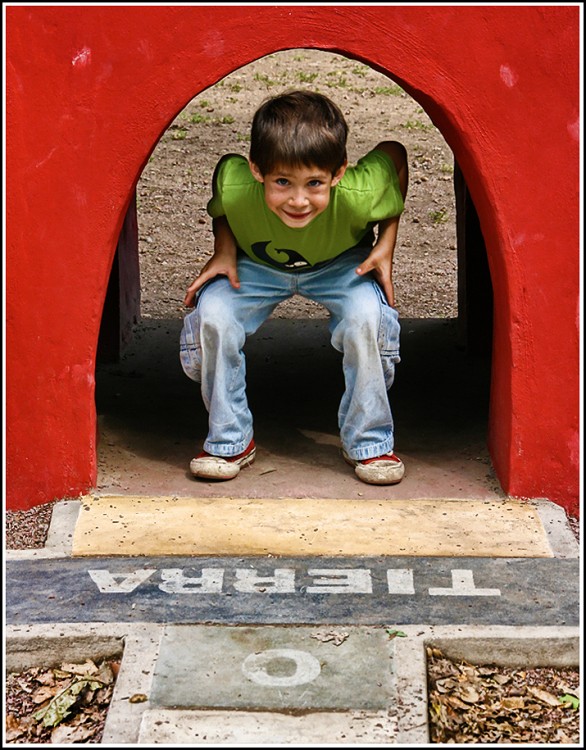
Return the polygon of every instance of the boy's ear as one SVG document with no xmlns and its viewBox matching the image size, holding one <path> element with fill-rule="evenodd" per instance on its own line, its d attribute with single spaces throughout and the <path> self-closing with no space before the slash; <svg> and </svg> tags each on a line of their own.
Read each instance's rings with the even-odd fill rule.
<svg viewBox="0 0 586 750">
<path fill-rule="evenodd" d="M 256 180 L 262 183 L 264 183 L 264 178 L 262 174 L 258 168 L 253 162 L 249 160 L 249 164 L 250 168 L 252 174 Z"/>
<path fill-rule="evenodd" d="M 335 174 L 332 179 L 331 186 L 335 186 L 342 178 L 345 172 L 348 165 L 348 161 L 346 160 Z"/>
</svg>

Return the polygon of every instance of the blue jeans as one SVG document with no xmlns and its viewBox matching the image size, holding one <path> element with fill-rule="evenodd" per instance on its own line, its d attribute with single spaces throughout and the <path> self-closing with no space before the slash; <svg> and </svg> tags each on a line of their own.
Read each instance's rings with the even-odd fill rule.
<svg viewBox="0 0 586 750">
<path fill-rule="evenodd" d="M 393 421 L 387 392 L 394 380 L 395 364 L 399 362 L 399 342 L 400 328 L 397 310 L 389 306 L 381 289 L 371 276 L 359 276 L 354 271 L 370 251 L 370 247 L 353 248 L 326 265 L 310 271 L 288 272 L 257 263 L 242 254 L 238 257 L 239 290 L 232 288 L 226 277 L 220 276 L 207 283 L 198 293 L 196 307 L 185 317 L 180 339 L 180 358 L 183 369 L 191 379 L 201 383 L 202 398 L 209 415 L 209 432 L 203 448 L 214 456 L 231 457 L 244 451 L 253 436 L 253 419 L 247 403 L 245 357 L 243 351 L 246 337 L 256 331 L 280 302 L 298 294 L 322 304 L 330 313 L 329 329 L 333 348 L 342 353 L 345 390 L 338 410 L 338 421 L 342 446 L 352 459 L 361 460 L 392 452 L 394 447 Z M 306 377 L 311 378 L 315 373 L 307 372 Z"/>
</svg>

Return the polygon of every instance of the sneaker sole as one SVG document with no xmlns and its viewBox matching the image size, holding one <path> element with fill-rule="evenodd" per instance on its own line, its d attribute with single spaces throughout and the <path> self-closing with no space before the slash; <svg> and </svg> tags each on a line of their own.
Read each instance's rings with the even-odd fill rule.
<svg viewBox="0 0 586 750">
<path fill-rule="evenodd" d="M 397 484 L 403 479 L 405 472 L 405 467 L 403 463 L 377 461 L 369 464 L 361 464 L 352 459 L 343 451 L 342 455 L 347 464 L 354 467 L 355 472 L 359 479 L 365 483 L 376 485 L 386 485 Z"/>
<path fill-rule="evenodd" d="M 241 460 L 232 462 L 216 457 L 194 458 L 190 463 L 190 470 L 192 475 L 197 478 L 220 480 L 227 480 L 235 478 L 243 467 L 249 466 L 254 462 L 256 453 L 256 447 L 251 452 Z"/>
</svg>

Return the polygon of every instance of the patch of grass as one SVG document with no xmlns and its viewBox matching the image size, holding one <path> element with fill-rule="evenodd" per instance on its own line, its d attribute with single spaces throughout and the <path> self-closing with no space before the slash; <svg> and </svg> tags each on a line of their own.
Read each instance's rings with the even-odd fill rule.
<svg viewBox="0 0 586 750">
<path fill-rule="evenodd" d="M 432 130 L 434 126 L 430 124 L 427 124 L 419 120 L 408 120 L 399 126 L 408 130 L 419 130 L 428 131 Z"/>
<path fill-rule="evenodd" d="M 277 84 L 277 82 L 270 78 L 265 74 L 255 73 L 254 80 L 260 83 L 263 83 L 269 88 Z"/>
<path fill-rule="evenodd" d="M 206 115 L 201 114 L 197 113 L 189 116 L 189 121 L 193 124 L 206 124 L 211 122 L 212 118 Z"/>
<path fill-rule="evenodd" d="M 313 83 L 318 76 L 318 72 L 312 73 L 297 72 L 296 76 L 297 80 L 302 83 Z"/>
<path fill-rule="evenodd" d="M 177 128 L 179 129 L 175 129 L 171 132 L 171 136 L 172 140 L 184 140 L 187 136 L 187 130 L 186 130 L 182 128 Z"/>
<path fill-rule="evenodd" d="M 374 92 L 376 95 L 391 96 L 401 96 L 403 92 L 403 89 L 397 85 L 393 85 L 389 86 L 382 86 L 374 88 Z"/>
<path fill-rule="evenodd" d="M 211 116 L 195 113 L 188 118 L 190 123 L 195 124 L 232 124 L 235 122 L 235 118 L 231 115 L 227 115 L 217 118 Z"/>
<path fill-rule="evenodd" d="M 448 213 L 446 209 L 441 209 L 437 210 L 433 210 L 428 212 L 434 224 L 440 224 L 445 223 L 448 219 Z"/>
<path fill-rule="evenodd" d="M 332 72 L 327 75 L 330 77 L 330 80 L 326 81 L 326 86 L 330 88 L 347 88 L 347 78 L 338 72 Z M 336 78 L 334 81 L 334 76 Z"/>
</svg>

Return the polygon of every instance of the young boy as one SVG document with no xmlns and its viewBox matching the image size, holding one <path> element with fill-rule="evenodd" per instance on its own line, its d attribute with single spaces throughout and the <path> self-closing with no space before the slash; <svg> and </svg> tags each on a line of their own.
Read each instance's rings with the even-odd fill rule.
<svg viewBox="0 0 586 750">
<path fill-rule="evenodd" d="M 221 158 L 214 173 L 213 194 L 207 209 L 213 220 L 214 254 L 188 289 L 183 302 L 194 310 L 186 315 L 181 335 L 180 354 L 184 372 L 201 385 L 202 397 L 209 414 L 209 432 L 201 453 L 190 462 L 191 474 L 204 479 L 232 479 L 256 458 L 252 416 L 247 403 L 243 347 L 247 336 L 255 332 L 279 303 L 297 293 L 321 304 L 330 312 L 329 328 L 333 347 L 342 353 L 345 388 L 338 415 L 343 457 L 362 481 L 373 484 L 393 484 L 402 480 L 405 465 L 394 453 L 393 423 L 387 392 L 393 382 L 395 365 L 399 360 L 399 322 L 393 299 L 392 266 L 400 214 L 403 210 L 408 184 L 408 168 L 405 147 L 394 141 L 380 143 L 353 167 L 348 167 L 346 149 L 348 128 L 340 109 L 324 95 L 305 91 L 295 91 L 271 98 L 262 104 L 253 117 L 249 160 L 232 153 Z M 376 241 L 372 229 L 378 224 Z"/>
</svg>

